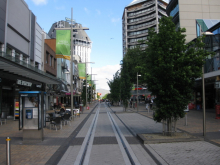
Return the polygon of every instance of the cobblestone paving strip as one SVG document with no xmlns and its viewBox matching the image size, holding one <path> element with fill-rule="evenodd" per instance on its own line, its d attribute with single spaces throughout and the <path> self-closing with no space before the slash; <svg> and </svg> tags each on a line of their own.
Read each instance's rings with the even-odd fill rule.
<svg viewBox="0 0 220 165">
<path fill-rule="evenodd" d="M 11 164 L 14 165 L 37 165 L 44 165 L 49 159 L 56 151 L 59 147 L 60 146 L 51 146 L 33 145 L 11 145 Z M 0 144 L 0 163 L 1 165 L 5 165 L 6 163 L 6 154 L 5 149 L 6 151 L 6 145 Z M 25 155 L 25 160 L 24 158 Z"/>
<path fill-rule="evenodd" d="M 148 145 L 154 150 L 170 165 L 175 165 L 179 164 L 184 165 L 219 165 L 220 161 L 220 156 L 219 158 L 220 152 L 220 147 L 218 147 L 214 145 L 207 142 L 201 141 L 197 141 L 199 142 L 188 142 L 170 143 L 152 144 Z"/>
</svg>

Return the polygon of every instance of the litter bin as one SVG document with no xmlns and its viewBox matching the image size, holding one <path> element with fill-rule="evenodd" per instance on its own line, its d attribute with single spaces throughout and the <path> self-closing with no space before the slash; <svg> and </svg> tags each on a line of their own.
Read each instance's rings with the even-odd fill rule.
<svg viewBox="0 0 220 165">
<path fill-rule="evenodd" d="M 215 107 L 216 113 L 216 119 L 220 119 L 220 105 L 216 105 Z"/>
</svg>

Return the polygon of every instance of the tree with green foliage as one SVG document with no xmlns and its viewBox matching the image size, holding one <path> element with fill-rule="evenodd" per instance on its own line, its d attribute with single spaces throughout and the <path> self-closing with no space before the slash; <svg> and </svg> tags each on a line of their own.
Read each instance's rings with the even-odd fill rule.
<svg viewBox="0 0 220 165">
<path fill-rule="evenodd" d="M 129 66 L 128 62 L 126 58 L 125 57 L 122 61 L 121 66 L 121 98 L 123 102 L 123 105 L 126 112 L 127 109 L 129 100 L 131 96 L 132 84 L 130 80 L 129 70 Z"/>
<path fill-rule="evenodd" d="M 158 35 L 152 28 L 149 32 L 148 41 L 146 42 L 148 46 L 145 52 L 146 56 L 145 64 L 138 68 L 142 70 L 142 74 L 146 81 L 148 85 L 148 89 L 152 92 L 152 95 L 156 95 L 155 101 L 158 108 L 155 113 L 154 117 L 154 121 L 161 122 L 162 120 L 167 121 L 167 129 L 168 135 L 171 131 L 171 122 L 184 117 L 184 110 L 188 104 L 190 100 L 194 86 L 196 78 L 201 77 L 202 73 L 202 67 L 204 63 L 204 59 L 211 54 L 203 49 L 204 44 L 202 42 L 201 38 L 192 43 L 186 45 L 184 31 L 185 33 L 185 28 L 180 28 L 176 32 L 175 25 L 172 21 L 172 17 L 164 17 L 160 18 L 159 31 Z"/>
<path fill-rule="evenodd" d="M 109 93 L 105 94 L 102 98 L 103 99 L 107 99 L 107 97 Z"/>
<path fill-rule="evenodd" d="M 114 102 L 118 102 L 120 99 L 120 90 L 121 92 L 120 86 L 121 88 L 120 83 L 120 75 L 118 70 L 113 76 L 113 80 L 110 80 L 107 82 L 110 89 L 111 97 L 113 101 Z"/>
<path fill-rule="evenodd" d="M 140 70 L 138 66 L 142 66 L 143 62 L 143 60 L 146 56 L 145 57 L 145 52 L 138 46 L 132 49 L 128 49 L 124 58 L 125 60 L 126 58 L 126 62 L 128 66 L 128 68 L 129 68 L 127 73 L 129 74 L 130 79 L 131 83 L 136 84 L 137 78 L 136 80 L 137 71 L 139 74 L 141 70 Z M 139 80 L 140 84 L 142 83 L 142 79 L 141 76 Z"/>
</svg>

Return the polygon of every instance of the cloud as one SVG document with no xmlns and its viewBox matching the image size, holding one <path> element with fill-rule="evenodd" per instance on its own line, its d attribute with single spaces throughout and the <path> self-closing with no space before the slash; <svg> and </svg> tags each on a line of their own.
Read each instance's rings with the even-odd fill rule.
<svg viewBox="0 0 220 165">
<path fill-rule="evenodd" d="M 49 0 L 31 0 L 33 1 L 35 5 L 46 5 L 48 1 Z"/>
<path fill-rule="evenodd" d="M 116 23 L 120 21 L 120 18 L 111 18 L 111 22 Z"/>
<path fill-rule="evenodd" d="M 85 6 L 84 8 L 85 11 L 88 15 L 90 12 Z"/>
<path fill-rule="evenodd" d="M 97 14 L 100 15 L 101 15 L 101 11 L 96 9 Z"/>
<path fill-rule="evenodd" d="M 95 76 L 95 80 L 99 80 L 94 82 L 97 84 L 96 85 L 96 88 L 99 89 L 104 89 L 109 90 L 109 87 L 107 83 L 108 81 L 107 79 L 111 80 L 113 79 L 113 75 L 120 69 L 120 65 L 119 64 L 115 65 L 109 65 L 99 68 L 93 68 L 92 72 L 93 74 L 97 74 L 98 75 L 94 75 L 93 80 Z"/>
</svg>

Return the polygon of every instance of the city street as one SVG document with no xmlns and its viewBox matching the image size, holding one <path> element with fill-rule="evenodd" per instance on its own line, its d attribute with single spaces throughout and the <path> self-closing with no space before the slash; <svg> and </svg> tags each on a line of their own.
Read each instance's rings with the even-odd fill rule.
<svg viewBox="0 0 220 165">
<path fill-rule="evenodd" d="M 44 130 L 45 137 L 43 142 L 29 141 L 22 141 L 22 131 L 18 131 L 18 121 L 8 120 L 8 122 L 0 127 L 0 152 L 5 154 L 0 154 L 0 164 L 6 164 L 6 157 L 5 153 L 6 149 L 5 137 L 9 136 L 11 139 L 11 160 L 12 164 L 21 165 L 26 164 L 31 165 L 48 164 L 58 164 L 62 165 L 77 164 L 104 165 L 113 164 L 117 165 L 120 164 L 140 164 L 144 165 L 149 164 L 204 164 L 210 164 L 217 165 L 220 161 L 220 147 L 205 141 L 183 142 L 175 143 L 143 144 L 136 138 L 136 134 L 143 133 L 160 133 L 162 130 L 162 124 L 155 122 L 150 118 L 132 111 L 131 110 L 124 112 L 122 107 L 115 106 L 109 107 L 104 103 L 94 103 L 89 110 L 84 111 L 84 113 L 77 117 L 70 124 L 72 125 L 66 125 L 60 130 L 49 129 L 49 124 Z M 140 107 L 141 112 L 147 111 Z"/>
</svg>

